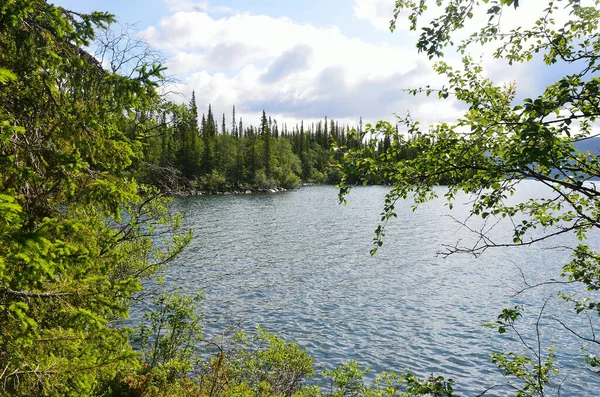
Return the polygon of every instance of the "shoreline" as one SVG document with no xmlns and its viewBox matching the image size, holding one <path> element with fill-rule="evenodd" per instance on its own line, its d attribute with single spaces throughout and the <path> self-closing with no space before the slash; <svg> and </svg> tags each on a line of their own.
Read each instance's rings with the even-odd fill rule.
<svg viewBox="0 0 600 397">
<path fill-rule="evenodd" d="M 175 197 L 202 196 L 203 195 L 240 195 L 263 194 L 271 194 L 287 192 L 297 190 L 303 187 L 319 185 L 321 184 L 305 183 L 294 187 L 286 188 L 282 187 L 264 188 L 257 188 L 237 189 L 222 191 L 198 190 L 192 189 L 188 190 L 168 191 L 163 193 Z"/>
</svg>

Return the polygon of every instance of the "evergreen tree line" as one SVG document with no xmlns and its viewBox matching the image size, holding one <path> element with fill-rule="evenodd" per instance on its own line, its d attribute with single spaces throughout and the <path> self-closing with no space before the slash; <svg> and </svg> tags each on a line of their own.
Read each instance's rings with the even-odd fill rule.
<svg viewBox="0 0 600 397">
<path fill-rule="evenodd" d="M 334 184 L 340 181 L 339 168 L 334 165 L 341 159 L 342 153 L 331 154 L 330 148 L 333 143 L 346 148 L 359 148 L 365 139 L 362 117 L 357 127 L 352 128 L 328 118 L 309 124 L 304 122 L 291 126 L 273 119 L 264 111 L 258 125 L 246 124 L 242 117 L 237 118 L 235 106 L 232 107 L 231 124 L 227 123 L 224 113 L 219 124 L 210 104 L 206 114 L 199 115 L 194 92 L 188 105 L 170 104 L 152 116 L 158 120 L 157 133 L 148 137 L 145 149 L 145 164 L 141 178 L 146 182 L 171 192 L 207 191 L 216 192 L 229 191 L 262 190 L 276 188 L 292 188 L 302 183 Z M 392 145 L 388 135 L 380 143 L 379 152 Z"/>
</svg>

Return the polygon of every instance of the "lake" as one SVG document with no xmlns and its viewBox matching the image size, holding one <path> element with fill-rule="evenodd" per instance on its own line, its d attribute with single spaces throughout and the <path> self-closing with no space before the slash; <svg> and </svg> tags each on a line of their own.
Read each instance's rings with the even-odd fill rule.
<svg viewBox="0 0 600 397">
<path fill-rule="evenodd" d="M 491 351 L 523 351 L 523 346 L 510 334 L 500 335 L 481 326 L 482 322 L 493 321 L 504 307 L 532 301 L 521 324 L 524 337 L 534 344 L 533 324 L 544 301 L 549 298 L 542 320 L 542 340 L 559 349 L 560 380 L 569 375 L 562 387 L 562 395 L 595 395 L 600 386 L 593 374 L 578 369 L 576 360 L 582 360 L 579 345 L 551 316 L 571 316 L 571 309 L 556 297 L 557 286 L 546 286 L 513 296 L 525 286 L 518 265 L 523 271 L 528 283 L 534 283 L 557 277 L 569 253 L 544 247 L 490 250 L 478 259 L 467 255 L 451 256 L 445 259 L 436 255 L 443 245 L 474 238 L 448 215 L 464 220 L 469 206 L 458 204 L 451 212 L 441 199 L 426 203 L 413 212 L 409 202 L 398 203 L 398 217 L 389 224 L 384 245 L 373 258 L 369 254 L 387 188 L 381 187 L 360 187 L 351 192 L 346 206 L 338 205 L 337 192 L 332 186 L 312 186 L 277 194 L 200 196 L 176 198 L 175 209 L 183 213 L 184 226 L 195 228 L 195 239 L 165 274 L 166 282 L 178 284 L 186 292 L 205 291 L 202 309 L 205 313 L 206 335 L 216 335 L 232 321 L 241 321 L 243 329 L 253 331 L 258 324 L 287 340 L 294 340 L 311 354 L 322 368 L 331 368 L 352 359 L 372 367 L 374 372 L 411 370 L 424 377 L 432 373 L 455 379 L 457 395 L 477 395 L 487 387 L 505 380 L 488 358 Z M 542 194 L 537 183 L 527 181 L 519 188 L 518 199 Z M 510 239 L 510 229 L 498 227 L 491 233 Z M 507 395 L 505 389 L 490 392 L 485 395 Z M 561 243 L 574 243 L 567 238 Z"/>
</svg>

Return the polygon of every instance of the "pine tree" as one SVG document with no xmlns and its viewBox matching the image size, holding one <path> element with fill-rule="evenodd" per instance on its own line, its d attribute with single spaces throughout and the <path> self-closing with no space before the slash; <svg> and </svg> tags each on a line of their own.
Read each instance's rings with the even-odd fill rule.
<svg viewBox="0 0 600 397">
<path fill-rule="evenodd" d="M 186 154 L 186 159 L 187 177 L 192 178 L 196 176 L 199 171 L 199 164 L 198 162 L 200 153 L 199 144 L 199 139 L 198 110 L 194 91 L 193 90 L 189 110 L 189 121 L 186 127 L 186 135 L 189 137 L 185 140 L 189 141 L 189 147 Z"/>
<path fill-rule="evenodd" d="M 265 170 L 266 175 L 269 180 L 271 177 L 271 137 L 270 126 L 271 122 L 269 117 L 268 121 L 264 109 L 261 121 L 261 134 L 264 141 Z"/>
<path fill-rule="evenodd" d="M 214 165 L 214 138 L 216 134 L 216 124 L 214 121 L 211 105 L 209 104 L 208 112 L 206 118 L 203 117 L 203 128 L 202 132 L 204 145 L 203 162 L 202 168 L 204 174 L 210 174 L 213 169 Z"/>
<path fill-rule="evenodd" d="M 236 123 L 236 114 L 235 105 L 233 105 L 232 110 L 232 130 L 231 132 L 233 136 L 237 138 L 238 137 L 238 133 Z"/>
<path fill-rule="evenodd" d="M 250 160 L 249 158 L 250 166 L 250 178 L 254 183 L 256 176 L 257 166 L 256 151 L 256 147 L 255 140 L 256 140 L 254 128 L 253 126 L 250 126 L 247 132 L 248 136 L 249 154 Z"/>
<path fill-rule="evenodd" d="M 324 125 L 324 129 L 322 139 L 319 143 L 322 147 L 326 147 L 328 146 L 327 144 L 330 132 L 328 128 L 328 121 L 327 116 L 325 116 Z"/>
<path fill-rule="evenodd" d="M 334 139 L 332 140 L 338 141 L 339 139 L 339 131 L 337 123 L 332 119 L 330 122 L 330 137 Z"/>
</svg>

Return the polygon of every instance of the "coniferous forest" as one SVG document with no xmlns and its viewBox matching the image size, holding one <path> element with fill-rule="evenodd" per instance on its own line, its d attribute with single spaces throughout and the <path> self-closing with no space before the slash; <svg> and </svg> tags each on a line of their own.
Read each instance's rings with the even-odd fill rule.
<svg viewBox="0 0 600 397">
<path fill-rule="evenodd" d="M 245 122 L 242 117 L 237 118 L 235 105 L 228 120 L 234 120 L 227 124 L 225 113 L 217 119 L 209 104 L 207 112 L 201 114 L 196 104 L 195 93 L 188 104 L 178 105 L 168 102 L 161 111 L 141 116 L 145 121 L 154 120 L 155 128 L 145 139 L 144 152 L 144 165 L 137 168 L 139 179 L 166 192 L 176 194 L 267 191 L 275 189 L 287 189 L 296 187 L 301 184 L 337 184 L 340 180 L 339 162 L 341 153 L 331 152 L 332 145 L 353 149 L 361 148 L 366 142 L 362 117 L 357 126 L 343 125 L 326 117 L 322 120 L 309 123 L 301 122 L 292 126 L 272 118 L 264 111 L 258 124 L 254 125 L 249 121 Z M 390 148 L 393 142 L 389 134 L 377 141 L 377 149 L 370 154 L 374 157 Z M 403 147 L 399 159 L 414 156 L 414 149 L 410 149 L 396 138 L 395 145 Z M 385 183 L 388 181 L 368 179 L 368 183 Z"/>
<path fill-rule="evenodd" d="M 264 111 L 257 124 L 236 117 L 235 105 L 228 120 L 234 120 L 231 124 L 226 122 L 226 116 L 218 117 L 213 113 L 210 104 L 206 113 L 200 113 L 193 93 L 189 105 L 171 105 L 159 114 L 152 115 L 159 124 L 158 133 L 148 137 L 144 150 L 144 158 L 147 164 L 140 168 L 141 179 L 166 191 L 174 193 L 199 192 L 262 191 L 278 188 L 286 189 L 295 187 L 302 183 L 321 184 L 334 184 L 340 181 L 339 170 L 331 165 L 330 148 L 333 142 L 358 148 L 359 143 L 349 126 L 326 119 L 307 125 L 302 121 L 299 125 L 289 126 L 272 118 Z M 355 130 L 360 133 L 363 120 Z"/>
</svg>

